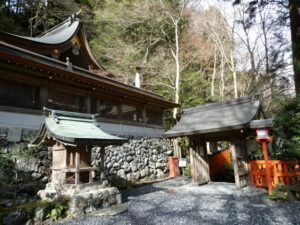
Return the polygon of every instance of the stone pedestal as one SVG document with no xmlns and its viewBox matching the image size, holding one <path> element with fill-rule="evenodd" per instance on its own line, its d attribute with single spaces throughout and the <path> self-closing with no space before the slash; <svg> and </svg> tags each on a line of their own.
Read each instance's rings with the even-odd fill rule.
<svg viewBox="0 0 300 225">
<path fill-rule="evenodd" d="M 38 191 L 38 194 L 42 200 L 54 201 L 58 200 L 62 198 L 67 199 L 68 207 L 67 214 L 71 216 L 78 217 L 82 216 L 85 214 L 93 212 L 103 208 L 107 208 L 111 206 L 117 205 L 121 203 L 121 195 L 119 191 L 116 187 L 109 187 L 105 185 L 98 183 L 78 185 L 64 185 L 59 189 L 55 189 L 55 186 L 50 183 L 48 183 L 45 190 Z"/>
</svg>

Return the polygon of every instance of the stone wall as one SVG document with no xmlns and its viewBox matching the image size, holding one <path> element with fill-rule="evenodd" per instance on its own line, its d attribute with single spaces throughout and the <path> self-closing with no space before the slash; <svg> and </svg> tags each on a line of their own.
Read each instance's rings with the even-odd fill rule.
<svg viewBox="0 0 300 225">
<path fill-rule="evenodd" d="M 16 197 L 25 198 L 35 195 L 39 189 L 44 188 L 45 184 L 50 181 L 51 170 L 50 169 L 52 161 L 52 151 L 46 147 L 32 148 L 27 147 L 28 142 L 23 142 L 16 144 L 10 144 L 5 147 L 0 147 L 0 174 L 2 185 L 0 185 L 0 198 L 12 198 Z"/>
<path fill-rule="evenodd" d="M 106 147 L 105 160 L 106 173 L 109 179 L 115 176 L 123 179 L 132 181 L 151 180 L 168 176 L 168 158 L 172 153 L 172 144 L 168 139 L 154 138 L 143 138 L 139 139 L 133 139 L 121 146 L 110 146 Z M 27 147 L 28 141 L 23 141 L 16 144 L 8 144 L 8 147 L 0 147 L 0 160 L 2 163 L 2 158 L 10 155 L 11 161 L 1 164 L 0 174 L 1 178 L 5 178 L 9 181 L 7 185 L 2 185 L 0 189 L 1 193 L 0 196 L 12 198 L 17 192 L 20 196 L 27 195 L 35 195 L 38 190 L 44 188 L 45 184 L 49 182 L 51 178 L 52 151 L 50 147 L 42 147 L 31 149 Z M 92 153 L 92 166 L 100 166 L 100 148 L 95 148 Z M 10 183 L 14 187 L 12 189 Z"/>
<path fill-rule="evenodd" d="M 142 138 L 140 139 L 132 139 L 127 143 L 126 143 L 121 146 L 110 146 L 106 147 L 105 158 L 105 166 L 107 170 L 106 173 L 108 174 L 109 178 L 116 175 L 121 178 L 128 180 L 134 181 L 143 180 L 151 180 L 168 176 L 168 158 L 172 153 L 172 145 L 169 139 L 155 138 Z M 100 148 L 93 149 L 92 159 L 93 159 L 92 163 L 95 167 L 100 165 Z"/>
</svg>

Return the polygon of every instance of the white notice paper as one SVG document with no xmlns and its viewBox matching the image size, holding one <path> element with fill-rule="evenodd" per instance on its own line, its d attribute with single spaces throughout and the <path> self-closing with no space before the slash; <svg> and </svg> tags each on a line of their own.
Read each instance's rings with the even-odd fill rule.
<svg viewBox="0 0 300 225">
<path fill-rule="evenodd" d="M 186 167 L 187 161 L 186 163 L 186 158 L 180 158 L 179 163 L 179 167 Z"/>
</svg>

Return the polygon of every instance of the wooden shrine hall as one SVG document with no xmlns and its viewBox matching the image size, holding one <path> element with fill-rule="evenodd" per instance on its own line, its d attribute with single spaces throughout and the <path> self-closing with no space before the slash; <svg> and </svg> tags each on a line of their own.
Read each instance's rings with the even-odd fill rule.
<svg viewBox="0 0 300 225">
<path fill-rule="evenodd" d="M 36 38 L 16 35 L 0 31 L 0 128 L 15 129 L 9 133 L 20 134 L 19 137 L 7 137 L 8 142 L 21 142 L 21 134 L 25 129 L 32 130 L 38 130 L 44 119 L 43 107 L 59 110 L 91 114 L 99 114 L 97 121 L 105 132 L 116 135 L 128 136 L 161 137 L 164 132 L 163 121 L 163 114 L 164 110 L 180 106 L 166 100 L 161 96 L 143 89 L 117 81 L 114 75 L 105 70 L 96 60 L 89 47 L 83 25 L 76 14 Z"/>
<path fill-rule="evenodd" d="M 42 145 L 53 146 L 52 167 L 52 172 L 51 183 L 52 187 L 59 187 L 65 184 L 73 184 L 77 185 L 87 183 L 93 183 L 94 175 L 93 171 L 99 170 L 99 168 L 95 168 L 91 166 L 91 152 L 93 147 L 101 147 L 100 157 L 101 159 L 101 164 L 100 168 L 101 172 L 105 174 L 104 169 L 105 146 L 110 145 L 120 145 L 127 141 L 126 139 L 110 135 L 102 131 L 100 127 L 96 123 L 96 115 L 45 109 L 49 112 L 49 116 L 45 120 L 36 138 L 32 141 L 31 145 Z"/>
<path fill-rule="evenodd" d="M 226 141 L 231 143 L 231 148 L 230 148 L 234 171 L 236 186 L 239 188 L 247 186 L 250 180 L 249 175 L 249 171 L 247 161 L 247 147 L 256 147 L 255 140 L 251 142 L 246 138 L 250 136 L 255 136 L 255 132 L 250 129 L 250 121 L 262 119 L 265 117 L 259 100 L 257 95 L 255 95 L 206 105 L 187 109 L 184 110 L 184 113 L 177 125 L 165 133 L 165 136 L 169 138 L 183 137 L 185 136 L 189 138 L 191 166 L 192 178 L 194 182 L 201 183 L 205 183 L 210 181 L 210 176 L 206 142 L 214 143 L 220 141 Z"/>
</svg>

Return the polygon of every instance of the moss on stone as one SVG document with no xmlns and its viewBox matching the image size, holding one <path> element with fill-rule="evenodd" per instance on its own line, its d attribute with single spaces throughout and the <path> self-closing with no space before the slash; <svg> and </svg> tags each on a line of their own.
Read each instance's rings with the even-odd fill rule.
<svg viewBox="0 0 300 225">
<path fill-rule="evenodd" d="M 41 201 L 38 201 L 22 204 L 16 206 L 10 207 L 0 207 L 0 214 L 7 213 L 18 210 L 25 209 L 30 209 L 39 207 L 47 205 L 53 205 L 57 203 L 55 202 L 44 201 L 40 200 Z"/>
</svg>

